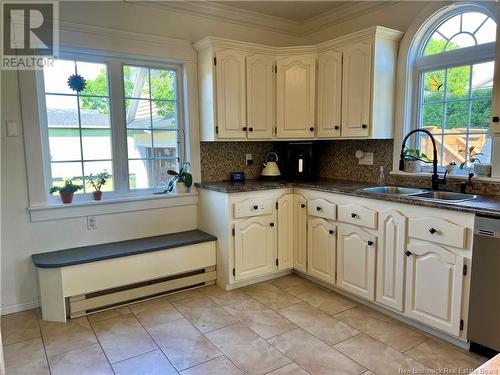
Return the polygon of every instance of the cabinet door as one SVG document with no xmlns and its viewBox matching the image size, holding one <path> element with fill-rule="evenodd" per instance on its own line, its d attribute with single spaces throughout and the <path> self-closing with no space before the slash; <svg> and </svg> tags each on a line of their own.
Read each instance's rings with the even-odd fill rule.
<svg viewBox="0 0 500 375">
<path fill-rule="evenodd" d="M 408 246 L 406 269 L 406 298 L 405 311 L 408 316 L 458 337 L 460 332 L 462 286 L 463 274 L 463 257 L 455 254 L 440 246 L 427 243 Z"/>
<path fill-rule="evenodd" d="M 373 300 L 375 291 L 375 279 L 376 237 L 362 229 L 348 224 L 339 224 L 338 229 L 337 275 L 337 286 L 345 290 L 369 300 Z"/>
<path fill-rule="evenodd" d="M 372 66 L 371 51 L 371 45 L 359 42 L 349 45 L 343 49 L 343 67 L 342 90 L 342 137 L 368 137 L 370 134 L 371 86 L 371 70 Z"/>
<path fill-rule="evenodd" d="M 307 270 L 307 201 L 302 195 L 294 194 L 294 228 L 293 232 L 294 240 L 294 268 L 305 273 Z"/>
<path fill-rule="evenodd" d="M 294 194 L 286 194 L 278 200 L 278 217 L 277 221 L 278 233 L 278 270 L 291 269 L 293 266 L 294 238 Z"/>
<path fill-rule="evenodd" d="M 275 78 L 274 67 L 274 56 L 258 54 L 256 55 L 248 56 L 246 61 L 247 77 L 247 92 L 246 96 L 247 102 L 247 130 L 248 138 L 257 139 L 273 138 L 273 133 L 275 113 L 274 82 Z"/>
<path fill-rule="evenodd" d="M 317 122 L 318 128 L 317 133 L 318 137 L 339 137 L 341 134 L 341 116 L 342 62 L 342 53 L 339 51 L 328 51 L 318 55 L 318 89 L 317 112 Z"/>
<path fill-rule="evenodd" d="M 381 234 L 378 245 L 377 254 L 377 272 L 376 295 L 376 301 L 389 307 L 399 311 L 403 311 L 404 268 L 405 258 L 404 253 L 406 249 L 407 218 L 398 211 L 391 209 L 382 211 L 379 215 L 380 229 Z"/>
<path fill-rule="evenodd" d="M 308 252 L 307 273 L 331 284 L 335 284 L 335 271 L 336 249 L 336 238 L 334 226 L 324 219 L 320 218 L 308 219 Z"/>
<path fill-rule="evenodd" d="M 245 64 L 245 55 L 243 52 L 231 50 L 224 50 L 216 53 L 216 100 L 217 114 L 218 138 L 238 138 L 242 139 L 246 138 L 246 131 L 243 130 L 246 124 L 246 98 L 245 77 L 246 73 Z"/>
<path fill-rule="evenodd" d="M 314 133 L 315 90 L 315 57 L 311 56 L 291 56 L 277 59 L 277 136 L 281 138 L 314 138 Z"/>
<path fill-rule="evenodd" d="M 271 273 L 275 271 L 276 249 L 276 228 L 272 217 L 253 217 L 235 224 L 235 244 L 234 263 L 235 271 L 234 276 L 237 281 Z"/>
</svg>

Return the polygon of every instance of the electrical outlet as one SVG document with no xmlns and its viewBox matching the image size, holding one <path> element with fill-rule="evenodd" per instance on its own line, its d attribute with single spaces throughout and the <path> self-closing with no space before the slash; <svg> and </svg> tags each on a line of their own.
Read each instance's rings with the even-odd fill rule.
<svg viewBox="0 0 500 375">
<path fill-rule="evenodd" d="M 87 219 L 87 229 L 90 230 L 97 229 L 97 221 L 95 216 L 88 216 Z"/>
<path fill-rule="evenodd" d="M 374 153 L 372 152 L 365 152 L 362 157 L 358 159 L 360 165 L 373 165 Z"/>
<path fill-rule="evenodd" d="M 245 154 L 245 164 L 248 165 L 252 165 L 253 163 L 253 155 L 251 154 Z"/>
</svg>

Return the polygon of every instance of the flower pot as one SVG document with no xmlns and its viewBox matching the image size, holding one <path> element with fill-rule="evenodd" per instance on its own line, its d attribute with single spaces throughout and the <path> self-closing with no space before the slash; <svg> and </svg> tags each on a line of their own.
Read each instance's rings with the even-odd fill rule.
<svg viewBox="0 0 500 375">
<path fill-rule="evenodd" d="M 177 181 L 175 185 L 175 192 L 179 194 L 185 193 L 189 192 L 189 189 L 185 186 L 184 182 L 180 181 Z"/>
<path fill-rule="evenodd" d="M 491 176 L 492 166 L 491 164 L 485 164 L 475 163 L 473 169 L 476 176 L 486 177 L 490 177 Z"/>
<path fill-rule="evenodd" d="M 457 175 L 458 169 L 459 171 L 459 166 L 455 165 L 448 165 L 446 166 L 447 172 L 447 174 L 451 176 L 452 175 Z"/>
<path fill-rule="evenodd" d="M 74 196 L 74 192 L 66 192 L 60 191 L 59 193 L 62 201 L 65 204 L 73 203 L 72 202 Z"/>
<path fill-rule="evenodd" d="M 102 196 L 102 191 L 95 191 L 94 190 L 93 195 L 94 200 L 99 201 L 101 200 Z"/>
<path fill-rule="evenodd" d="M 420 173 L 422 168 L 421 162 L 417 160 L 406 160 L 405 163 L 405 172 L 410 173 Z"/>
</svg>

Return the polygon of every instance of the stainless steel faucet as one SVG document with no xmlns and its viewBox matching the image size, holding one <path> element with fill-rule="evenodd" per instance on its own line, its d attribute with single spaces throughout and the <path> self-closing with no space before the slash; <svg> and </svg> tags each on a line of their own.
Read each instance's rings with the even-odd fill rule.
<svg viewBox="0 0 500 375">
<path fill-rule="evenodd" d="M 439 190 L 439 185 L 446 183 L 446 178 L 447 170 L 442 178 L 440 178 L 437 171 L 438 160 L 437 159 L 437 149 L 436 142 L 432 134 L 428 130 L 424 129 L 414 129 L 407 134 L 403 140 L 401 150 L 399 165 L 399 170 L 404 172 L 405 166 L 405 160 L 404 151 L 407 139 L 413 134 L 418 132 L 422 132 L 428 135 L 432 141 L 433 147 L 433 163 L 432 186 L 432 190 Z"/>
</svg>

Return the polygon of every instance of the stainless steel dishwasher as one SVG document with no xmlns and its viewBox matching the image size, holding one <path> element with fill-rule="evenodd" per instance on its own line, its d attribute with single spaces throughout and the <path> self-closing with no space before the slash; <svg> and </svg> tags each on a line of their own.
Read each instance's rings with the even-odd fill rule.
<svg viewBox="0 0 500 375">
<path fill-rule="evenodd" d="M 475 220 L 471 272 L 471 283 L 469 313 L 468 338 L 471 342 L 471 350 L 487 356 L 491 356 L 500 351 L 500 219 L 495 219 L 477 216 Z"/>
</svg>

